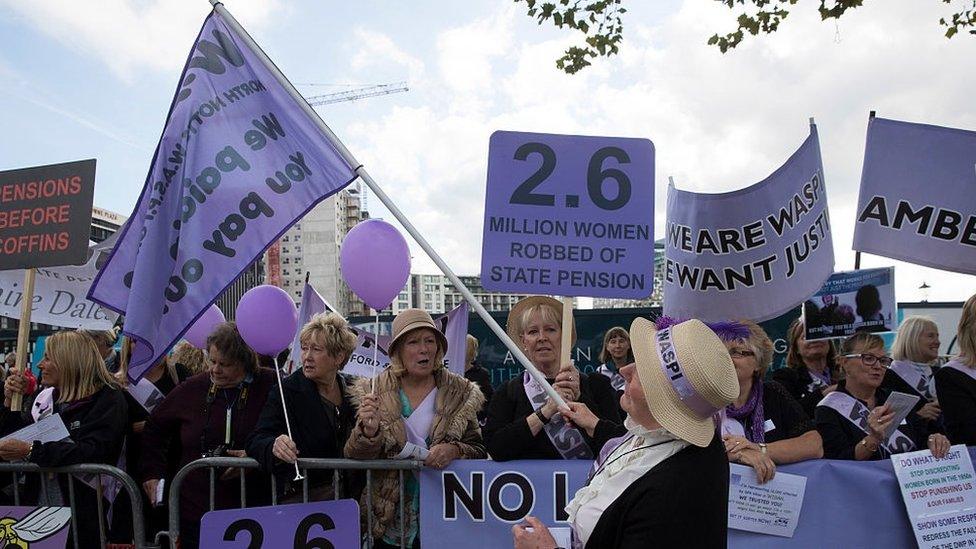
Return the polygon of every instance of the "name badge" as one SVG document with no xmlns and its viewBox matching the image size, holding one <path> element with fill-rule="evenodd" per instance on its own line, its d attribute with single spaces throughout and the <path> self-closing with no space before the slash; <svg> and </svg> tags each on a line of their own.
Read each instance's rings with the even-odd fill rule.
<svg viewBox="0 0 976 549">
<path fill-rule="evenodd" d="M 902 419 L 902 420 L 899 425 L 907 425 L 907 423 L 906 419 Z"/>
<path fill-rule="evenodd" d="M 764 432 L 769 432 L 775 429 L 776 427 L 772 419 L 767 419 L 764 423 Z"/>
</svg>

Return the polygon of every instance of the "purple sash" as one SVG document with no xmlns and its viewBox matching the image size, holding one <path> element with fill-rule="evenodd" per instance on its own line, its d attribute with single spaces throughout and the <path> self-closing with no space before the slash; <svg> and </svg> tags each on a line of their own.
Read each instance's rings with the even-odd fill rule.
<svg viewBox="0 0 976 549">
<path fill-rule="evenodd" d="M 37 395 L 31 408 L 31 414 L 35 422 L 36 422 L 48 416 L 53 412 L 54 398 L 55 387 L 49 387 L 44 389 Z"/>
<path fill-rule="evenodd" d="M 935 392 L 932 386 L 932 377 L 930 373 L 927 377 L 916 363 L 906 361 L 893 361 L 890 368 L 893 372 L 928 401 L 935 400 Z"/>
<path fill-rule="evenodd" d="M 834 391 L 819 401 L 818 406 L 826 406 L 836 411 L 865 433 L 869 435 L 868 422 L 869 411 L 866 406 L 852 396 L 840 391 Z M 896 454 L 915 450 L 916 446 L 912 440 L 896 428 L 888 440 L 881 445 L 890 454 Z"/>
<path fill-rule="evenodd" d="M 592 451 L 587 444 L 583 434 L 580 430 L 565 421 L 562 415 L 557 413 L 553 415 L 550 421 L 542 427 L 544 431 L 556 449 L 564 459 L 593 459 Z M 545 404 L 548 397 L 544 389 L 533 377 L 526 372 L 523 375 L 523 384 L 526 395 L 534 409 L 538 410 Z"/>
<path fill-rule="evenodd" d="M 597 368 L 597 372 L 609 378 L 612 386 L 616 391 L 624 391 L 626 381 L 618 371 L 613 371 L 606 365 L 602 365 Z"/>
<path fill-rule="evenodd" d="M 976 380 L 976 368 L 967 366 L 956 359 L 953 359 L 945 364 L 943 367 L 952 368 L 963 373 Z"/>
</svg>

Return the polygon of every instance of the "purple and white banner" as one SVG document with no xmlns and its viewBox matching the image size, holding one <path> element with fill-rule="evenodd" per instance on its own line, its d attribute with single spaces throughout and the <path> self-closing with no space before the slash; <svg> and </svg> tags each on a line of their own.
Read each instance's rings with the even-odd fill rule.
<svg viewBox="0 0 976 549">
<path fill-rule="evenodd" d="M 461 304 L 447 314 L 437 318 L 435 323 L 445 336 L 448 342 L 448 349 L 444 358 L 445 366 L 453 373 L 463 376 L 465 365 L 469 311 L 469 307 L 467 301 L 462 301 Z"/>
<path fill-rule="evenodd" d="M 930 267 L 976 275 L 976 132 L 950 128 L 876 118 L 869 121 L 853 243 L 853 249 Z"/>
<path fill-rule="evenodd" d="M 346 186 L 355 176 L 353 169 L 259 59 L 215 11 L 207 19 L 191 51 L 139 200 L 112 256 L 98 274 L 88 297 L 126 316 L 125 333 L 137 341 L 129 374 L 136 379 L 163 354 L 242 271 L 286 230 L 318 202 Z"/>
<path fill-rule="evenodd" d="M 703 194 L 669 188 L 667 205 L 664 314 L 678 318 L 698 318 L 708 322 L 742 318 L 760 321 L 776 317 L 794 308 L 816 292 L 833 271 L 834 259 L 821 156 L 816 126 L 811 125 L 809 136 L 785 163 L 766 179 L 744 189 L 720 194 Z"/>
</svg>

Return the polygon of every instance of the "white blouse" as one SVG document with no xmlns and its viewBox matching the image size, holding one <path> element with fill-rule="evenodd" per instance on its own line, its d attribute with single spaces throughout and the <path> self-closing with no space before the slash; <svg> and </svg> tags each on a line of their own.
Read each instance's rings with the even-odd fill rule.
<svg viewBox="0 0 976 549">
<path fill-rule="evenodd" d="M 633 436 L 610 453 L 603 463 L 596 463 L 597 472 L 587 485 L 580 489 L 569 503 L 566 509 L 573 528 L 574 547 L 584 547 L 602 514 L 630 485 L 666 459 L 687 447 L 690 443 L 680 439 L 663 428 L 650 430 L 640 425 L 629 417 L 624 421 L 629 434 Z"/>
</svg>

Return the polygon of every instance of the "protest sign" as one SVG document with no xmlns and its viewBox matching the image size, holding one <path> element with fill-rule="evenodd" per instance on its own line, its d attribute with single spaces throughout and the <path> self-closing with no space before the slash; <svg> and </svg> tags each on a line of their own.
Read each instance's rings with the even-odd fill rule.
<svg viewBox="0 0 976 549">
<path fill-rule="evenodd" d="M 97 266 L 106 258 L 111 247 L 100 243 L 89 247 L 91 256 L 84 265 L 37 268 L 30 321 L 59 327 L 99 330 L 107 330 L 113 327 L 118 317 L 117 313 L 88 300 L 86 296 L 98 270 Z M 0 271 L 0 316 L 20 319 L 20 305 L 23 295 L 21 290 L 24 277 L 24 270 Z"/>
<path fill-rule="evenodd" d="M 565 507 L 585 481 L 592 464 L 590 460 L 525 460 L 500 463 L 484 460 L 455 460 L 444 470 L 424 469 L 420 472 L 420 523 L 421 543 L 422 547 L 464 547 L 473 549 L 512 546 L 511 528 L 531 513 L 548 526 L 568 526 Z M 470 535 L 476 530 L 477 536 Z"/>
<path fill-rule="evenodd" d="M 96 160 L 87 160 L 5 171 L 0 172 L 0 270 L 80 264 L 85 262 L 91 223 Z"/>
<path fill-rule="evenodd" d="M 343 548 L 355 548 L 360 546 L 360 516 L 358 503 L 353 498 L 309 503 L 211 511 L 203 516 L 200 527 L 200 547 L 213 548 L 266 547 Z"/>
<path fill-rule="evenodd" d="M 652 293 L 653 277 L 654 146 L 647 139 L 592 137 L 497 131 L 490 137 L 482 258 L 481 282 L 486 289 L 514 293 L 604 297 L 645 298 Z"/>
<path fill-rule="evenodd" d="M 891 459 L 898 481 L 904 503 L 919 547 L 923 549 L 946 549 L 976 545 L 976 495 L 973 465 L 965 445 L 954 445 L 943 459 L 937 459 L 927 450 L 894 455 Z"/>
<path fill-rule="evenodd" d="M 67 542 L 71 513 L 71 507 L 37 507 L 15 506 L 0 506 L 0 539 L 5 543 L 4 547 L 15 547 L 35 549 L 65 549 Z"/>
<path fill-rule="evenodd" d="M 817 126 L 811 124 L 808 138 L 779 169 L 762 181 L 744 189 L 720 194 L 704 194 L 678 190 L 671 185 L 668 192 L 664 281 L 665 285 L 664 314 L 677 318 L 699 318 L 706 321 L 719 321 L 744 318 L 759 321 L 773 318 L 795 307 L 817 291 L 833 270 L 834 260 Z"/>
<path fill-rule="evenodd" d="M 354 178 L 354 167 L 347 164 L 315 120 L 308 115 L 260 57 L 216 11 L 207 18 L 187 62 L 140 198 L 113 252 L 93 284 L 89 298 L 126 315 L 125 334 L 138 341 L 131 360 L 129 374 L 135 380 L 144 373 L 263 251 L 318 202 L 341 189 Z"/>
<path fill-rule="evenodd" d="M 833 273 L 818 291 L 802 305 L 806 340 L 812 340 L 847 337 L 857 332 L 882 332 L 893 331 L 897 326 L 897 303 L 895 298 L 894 267 Z"/>
<path fill-rule="evenodd" d="M 807 478 L 778 471 L 774 477 L 765 484 L 759 484 L 755 471 L 750 467 L 732 463 L 730 467 L 729 510 L 728 528 L 786 537 L 792 537 L 799 520 Z"/>
<path fill-rule="evenodd" d="M 873 117 L 869 121 L 853 243 L 853 249 L 940 269 L 976 275 L 976 148 L 976 132 L 930 125 L 912 123 Z"/>
</svg>

